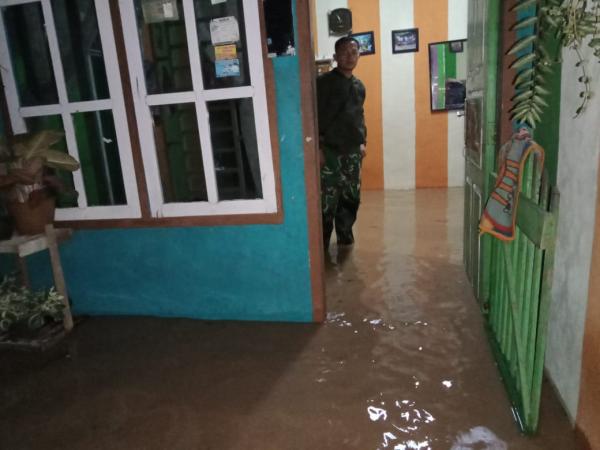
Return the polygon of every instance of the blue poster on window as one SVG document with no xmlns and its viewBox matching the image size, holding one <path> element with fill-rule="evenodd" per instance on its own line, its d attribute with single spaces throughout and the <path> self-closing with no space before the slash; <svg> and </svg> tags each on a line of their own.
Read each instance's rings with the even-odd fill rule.
<svg viewBox="0 0 600 450">
<path fill-rule="evenodd" d="M 240 68 L 239 59 L 229 59 L 227 60 L 221 60 L 215 61 L 216 75 L 217 78 L 231 77 L 240 76 Z"/>
</svg>

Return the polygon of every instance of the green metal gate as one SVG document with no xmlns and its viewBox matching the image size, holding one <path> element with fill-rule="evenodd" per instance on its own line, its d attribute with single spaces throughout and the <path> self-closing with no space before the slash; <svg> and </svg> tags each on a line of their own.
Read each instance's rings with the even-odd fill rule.
<svg viewBox="0 0 600 450">
<path fill-rule="evenodd" d="M 485 258 L 489 268 L 489 295 L 483 303 L 490 343 L 496 358 L 503 380 L 513 404 L 513 412 L 523 432 L 532 433 L 537 430 L 544 361 L 544 357 L 551 289 L 555 239 L 556 217 L 558 206 L 558 193 L 552 193 L 534 157 L 530 157 L 525 166 L 517 216 L 516 239 L 511 242 L 504 242 L 489 236 L 484 237 L 490 240 L 489 253 Z"/>
<path fill-rule="evenodd" d="M 469 54 L 466 108 L 464 260 L 466 271 L 485 317 L 490 343 L 512 403 L 515 417 L 523 431 L 530 433 L 536 430 L 538 421 L 554 250 L 556 215 L 559 196 L 553 194 L 537 162 L 532 156 L 524 167 L 517 219 L 516 240 L 506 243 L 487 235 L 479 237 L 478 224 L 484 204 L 495 184 L 495 167 L 499 145 L 497 138 L 498 128 L 497 99 L 498 48 L 500 33 L 500 0 L 469 0 Z"/>
</svg>

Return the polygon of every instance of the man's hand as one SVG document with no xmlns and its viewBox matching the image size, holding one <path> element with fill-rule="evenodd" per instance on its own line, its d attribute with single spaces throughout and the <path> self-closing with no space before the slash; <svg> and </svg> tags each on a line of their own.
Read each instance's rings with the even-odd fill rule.
<svg viewBox="0 0 600 450">
<path fill-rule="evenodd" d="M 367 155 L 366 145 L 365 144 L 361 144 L 360 146 L 361 158 L 365 158 Z"/>
</svg>

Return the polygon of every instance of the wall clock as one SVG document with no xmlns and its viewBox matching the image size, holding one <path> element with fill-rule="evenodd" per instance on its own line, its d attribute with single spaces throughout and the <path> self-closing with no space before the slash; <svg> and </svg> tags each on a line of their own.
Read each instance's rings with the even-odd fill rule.
<svg viewBox="0 0 600 450">
<path fill-rule="evenodd" d="M 350 9 L 344 8 L 338 8 L 330 11 L 328 15 L 329 35 L 333 36 L 340 35 L 344 35 L 349 34 L 352 30 L 352 14 Z"/>
</svg>

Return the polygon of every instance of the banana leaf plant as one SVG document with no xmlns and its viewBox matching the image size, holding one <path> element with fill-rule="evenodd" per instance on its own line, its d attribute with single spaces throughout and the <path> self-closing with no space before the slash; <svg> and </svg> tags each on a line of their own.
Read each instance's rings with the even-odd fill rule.
<svg viewBox="0 0 600 450">
<path fill-rule="evenodd" d="M 64 133 L 52 130 L 46 130 L 38 132 L 18 135 L 6 143 L 0 143 L 0 189 L 3 193 L 6 201 L 24 203 L 35 198 L 37 193 L 50 191 L 56 194 L 64 190 L 63 184 L 55 174 L 55 170 L 75 171 L 80 167 L 79 162 L 74 158 L 66 153 L 51 147 L 62 140 Z"/>
</svg>

